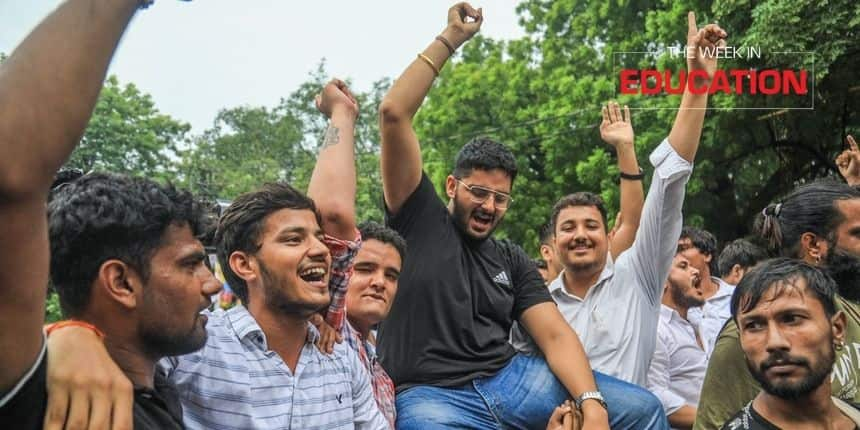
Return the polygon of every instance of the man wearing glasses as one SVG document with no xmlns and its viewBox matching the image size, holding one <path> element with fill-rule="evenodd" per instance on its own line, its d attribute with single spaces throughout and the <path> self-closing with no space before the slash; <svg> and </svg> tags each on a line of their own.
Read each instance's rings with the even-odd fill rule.
<svg viewBox="0 0 860 430">
<path fill-rule="evenodd" d="M 411 120 L 426 95 L 440 66 L 454 50 L 476 33 L 482 21 L 481 11 L 461 2 L 449 10 L 447 28 L 408 67 L 381 102 L 380 113 L 382 177 L 388 224 L 407 240 L 408 247 L 399 288 L 387 319 L 380 324 L 377 338 L 380 360 L 396 385 L 397 429 L 454 428 L 544 428 L 555 407 L 573 396 L 582 410 L 585 427 L 591 429 L 657 429 L 669 427 L 657 397 L 640 388 L 605 375 L 594 375 L 577 336 L 558 311 L 536 267 L 519 246 L 490 237 L 512 204 L 511 190 L 518 171 L 513 154 L 501 144 L 485 138 L 474 139 L 462 148 L 445 183 L 447 204 L 439 198 L 423 169 L 418 141 Z M 517 354 L 507 339 L 514 320 L 530 331 L 544 357 Z M 607 412 L 602 395 L 612 404 Z"/>
</svg>

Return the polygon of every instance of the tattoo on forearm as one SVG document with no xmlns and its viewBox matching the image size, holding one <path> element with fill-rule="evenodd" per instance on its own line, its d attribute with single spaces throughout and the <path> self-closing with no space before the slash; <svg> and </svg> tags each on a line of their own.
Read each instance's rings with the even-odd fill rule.
<svg viewBox="0 0 860 430">
<path fill-rule="evenodd" d="M 320 151 L 321 151 L 328 147 L 335 145 L 339 143 L 339 128 L 329 125 L 326 130 L 324 134 L 323 141 L 320 147 Z"/>
</svg>

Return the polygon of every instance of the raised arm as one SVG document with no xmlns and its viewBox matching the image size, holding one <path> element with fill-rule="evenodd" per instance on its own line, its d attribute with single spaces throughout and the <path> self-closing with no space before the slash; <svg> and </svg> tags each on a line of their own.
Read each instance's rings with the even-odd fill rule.
<svg viewBox="0 0 860 430">
<path fill-rule="evenodd" d="M 0 331 L 0 350 L 4 351 L 0 363 L 0 395 L 10 389 L 33 364 L 39 352 L 49 269 L 49 256 L 45 203 L 53 177 L 79 141 L 96 102 L 110 59 L 125 28 L 139 5 L 139 0 L 70 0 L 63 3 L 37 26 L 0 67 L 0 155 L 0 234 Z"/>
<path fill-rule="evenodd" d="M 483 21 L 481 8 L 476 10 L 464 2 L 452 6 L 448 12 L 448 24 L 439 37 L 430 43 L 425 50 L 414 59 L 403 73 L 394 83 L 381 103 L 379 115 L 381 138 L 381 168 L 385 203 L 390 214 L 396 214 L 420 182 L 422 171 L 422 162 L 419 143 L 412 124 L 413 118 L 427 94 L 438 72 L 455 50 L 477 33 Z"/>
<path fill-rule="evenodd" d="M 634 146 L 634 132 L 631 121 L 629 108 L 625 106 L 623 112 L 617 103 L 611 102 L 602 108 L 602 121 L 600 127 L 601 138 L 616 149 L 619 169 L 622 175 L 620 182 L 620 210 L 609 245 L 609 250 L 613 259 L 629 248 L 633 243 L 638 229 L 644 203 L 644 191 L 642 185 L 639 165 L 637 161 Z M 632 179 L 637 177 L 641 179 Z"/>
<path fill-rule="evenodd" d="M 717 66 L 717 59 L 714 55 L 707 56 L 703 50 L 707 50 L 713 55 L 714 48 L 725 46 L 726 32 L 715 24 L 709 24 L 699 30 L 694 14 L 691 10 L 688 14 L 687 53 L 688 76 L 694 79 L 694 84 L 697 88 L 706 87 L 710 84 Z M 703 126 L 708 97 L 707 90 L 700 94 L 695 94 L 689 90 L 689 85 L 687 85 L 669 137 L 669 142 L 677 153 L 688 162 L 692 163 L 698 148 Z"/>
<path fill-rule="evenodd" d="M 321 216 L 325 233 L 343 240 L 354 240 L 356 236 L 356 214 L 355 210 L 356 190 L 356 173 L 354 151 L 354 134 L 356 118 L 359 112 L 357 102 L 343 81 L 333 78 L 322 90 L 316 98 L 317 109 L 331 120 L 323 136 L 317 161 L 312 174 L 308 188 L 308 194 L 314 201 Z"/>
<path fill-rule="evenodd" d="M 666 142 L 658 146 L 651 154 L 650 160 L 654 167 L 654 171 L 634 244 L 629 253 L 635 268 L 632 272 L 640 280 L 651 303 L 656 305 L 660 302 L 664 283 L 674 256 L 682 226 L 682 210 L 686 183 L 692 170 L 692 163 L 699 144 L 707 103 L 707 94 L 695 94 L 686 86 L 674 124 Z M 703 57 L 703 48 L 724 45 L 725 32 L 713 23 L 698 31 L 691 11 L 688 15 L 688 52 L 696 58 L 688 58 L 688 75 L 695 79 L 696 88 L 707 86 L 716 69 L 716 59 Z M 713 48 L 708 52 L 713 55 Z"/>
</svg>

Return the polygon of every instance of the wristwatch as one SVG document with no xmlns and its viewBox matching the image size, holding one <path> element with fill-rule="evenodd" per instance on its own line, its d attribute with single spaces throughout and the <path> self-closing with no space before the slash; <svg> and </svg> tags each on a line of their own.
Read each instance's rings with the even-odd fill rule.
<svg viewBox="0 0 860 430">
<path fill-rule="evenodd" d="M 578 398 L 574 399 L 576 404 L 577 408 L 581 409 L 583 402 L 590 399 L 596 401 L 605 409 L 607 409 L 607 405 L 602 395 L 599 391 L 589 391 L 587 392 L 583 392 Z"/>
</svg>

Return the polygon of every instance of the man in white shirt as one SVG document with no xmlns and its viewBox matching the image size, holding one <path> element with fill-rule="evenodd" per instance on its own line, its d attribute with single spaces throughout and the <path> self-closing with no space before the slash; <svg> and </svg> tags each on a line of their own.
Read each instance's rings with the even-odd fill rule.
<svg viewBox="0 0 860 430">
<path fill-rule="evenodd" d="M 678 244 L 679 249 L 684 256 L 701 274 L 701 289 L 703 293 L 705 302 L 702 306 L 690 309 L 688 318 L 691 323 L 698 328 L 706 354 L 710 355 L 717 337 L 723 326 L 730 317 L 729 303 L 735 286 L 727 283 L 717 277 L 717 240 L 710 232 L 695 227 L 685 226 L 682 231 Z"/>
<path fill-rule="evenodd" d="M 700 272 L 679 252 L 675 257 L 664 288 L 658 326 L 656 347 L 648 373 L 647 388 L 660 399 L 672 428 L 677 429 L 690 429 L 694 423 L 700 391 L 707 368 L 707 357 L 702 347 L 695 328 L 687 319 L 689 309 L 700 306 L 704 303 Z"/>
</svg>

